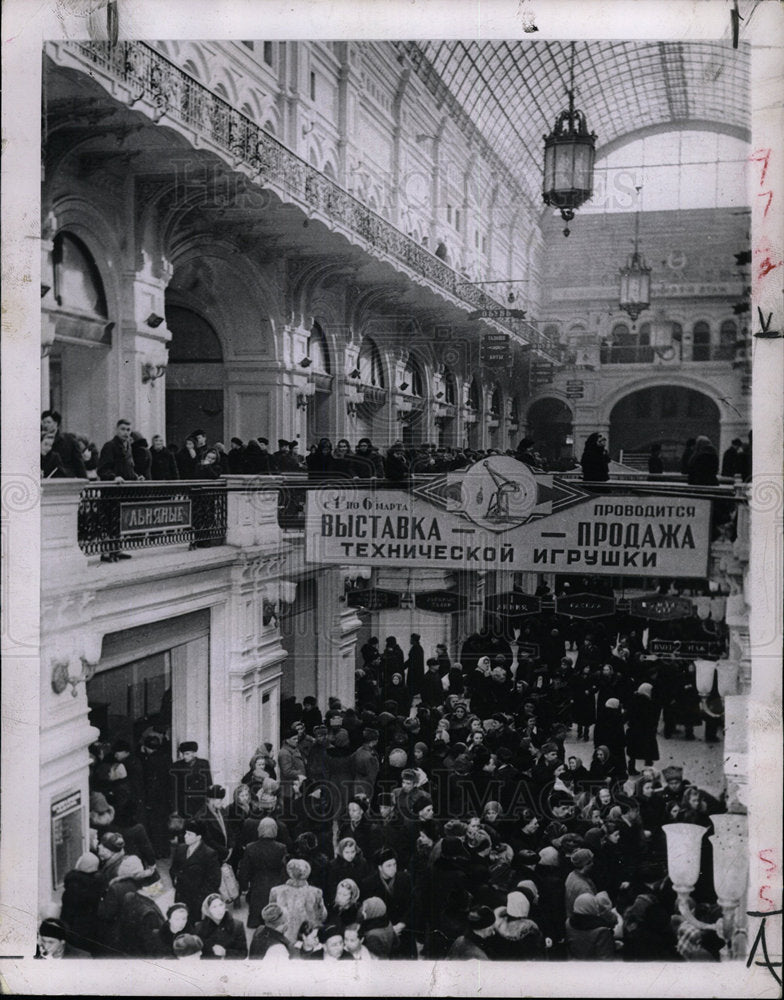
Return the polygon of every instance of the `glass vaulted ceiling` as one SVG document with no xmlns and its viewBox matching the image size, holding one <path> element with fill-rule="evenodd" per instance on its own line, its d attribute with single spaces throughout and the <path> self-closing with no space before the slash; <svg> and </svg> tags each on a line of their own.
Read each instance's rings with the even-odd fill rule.
<svg viewBox="0 0 784 1000">
<path fill-rule="evenodd" d="M 664 130 L 698 126 L 749 140 L 750 86 L 750 53 L 747 44 L 734 51 L 729 42 L 638 42 L 578 41 L 575 47 L 575 103 L 586 115 L 590 129 L 597 133 L 597 158 L 611 144 L 652 127 Z M 429 41 L 404 45 L 420 77 L 467 131 L 477 130 L 533 199 L 540 200 L 544 134 L 550 131 L 555 117 L 566 104 L 570 55 L 570 42 L 490 41 Z"/>
</svg>

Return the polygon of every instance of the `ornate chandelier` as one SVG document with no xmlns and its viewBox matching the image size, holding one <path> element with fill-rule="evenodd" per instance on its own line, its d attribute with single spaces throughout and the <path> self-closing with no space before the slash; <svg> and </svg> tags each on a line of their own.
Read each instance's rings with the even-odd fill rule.
<svg viewBox="0 0 784 1000">
<path fill-rule="evenodd" d="M 620 269 L 620 284 L 619 305 L 621 309 L 628 313 L 634 324 L 639 314 L 650 307 L 651 268 L 646 265 L 644 258 L 639 252 L 639 230 L 640 210 L 639 195 L 641 187 L 637 185 L 638 204 L 635 222 L 635 230 L 634 251 L 627 261 L 627 265 Z"/>
<path fill-rule="evenodd" d="M 589 131 L 584 113 L 574 107 L 574 61 L 575 43 L 571 42 L 570 83 L 567 92 L 569 103 L 568 108 L 560 112 L 549 135 L 544 136 L 544 156 L 543 199 L 546 205 L 559 209 L 563 220 L 568 223 L 574 218 L 575 210 L 592 197 L 596 134 Z M 568 237 L 570 232 L 568 224 L 562 232 Z"/>
</svg>

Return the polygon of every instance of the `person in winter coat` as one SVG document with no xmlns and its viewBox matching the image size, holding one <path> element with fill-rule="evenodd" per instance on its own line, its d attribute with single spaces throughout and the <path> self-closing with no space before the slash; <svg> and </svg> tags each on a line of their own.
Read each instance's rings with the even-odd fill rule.
<svg viewBox="0 0 784 1000">
<path fill-rule="evenodd" d="M 193 927 L 190 921 L 187 906 L 182 903 L 175 903 L 166 910 L 166 920 L 156 932 L 155 936 L 156 946 L 156 955 L 163 958 L 175 958 L 173 947 L 174 940 L 181 934 L 193 934 Z"/>
<path fill-rule="evenodd" d="M 356 842 L 358 848 L 367 859 L 375 850 L 372 825 L 365 812 L 368 807 L 367 799 L 361 798 L 352 798 L 347 805 L 346 816 L 340 823 L 338 829 L 338 839 L 351 838 Z"/>
<path fill-rule="evenodd" d="M 716 450 L 708 437 L 704 436 L 698 436 L 688 464 L 688 484 L 693 485 L 717 485 L 717 477 L 719 466 L 719 459 Z"/>
<path fill-rule="evenodd" d="M 615 957 L 615 946 L 613 930 L 617 922 L 615 917 L 608 909 L 603 910 L 594 893 L 587 892 L 579 895 L 574 902 L 574 911 L 566 923 L 566 937 L 569 958 L 581 960 L 611 959 Z"/>
<path fill-rule="evenodd" d="M 74 869 L 65 874 L 60 918 L 71 931 L 71 944 L 93 954 L 98 949 L 98 909 L 103 889 L 101 881 L 98 875 L 99 858 L 91 852 L 85 852 L 77 859 Z M 136 890 L 134 884 L 130 891 Z"/>
<path fill-rule="evenodd" d="M 348 802 L 354 790 L 354 754 L 350 746 L 349 736 L 345 729 L 340 729 L 334 735 L 333 744 L 327 749 L 327 777 L 332 816 L 342 816 L 345 812 Z"/>
<path fill-rule="evenodd" d="M 198 478 L 199 455 L 196 449 L 195 441 L 191 438 L 186 438 L 182 447 L 176 454 L 175 459 L 179 474 L 179 479 L 186 480 L 194 480 Z"/>
<path fill-rule="evenodd" d="M 226 911 L 226 904 L 218 893 L 211 893 L 204 899 L 201 910 L 203 919 L 196 924 L 195 933 L 203 942 L 202 957 L 206 959 L 212 958 L 247 959 L 247 948 L 244 925 L 235 919 Z"/>
<path fill-rule="evenodd" d="M 319 938 L 320 927 L 304 920 L 297 935 L 297 940 L 293 946 L 292 958 L 304 960 L 324 960 L 324 947 Z"/>
<path fill-rule="evenodd" d="M 276 904 L 268 904 L 261 913 L 263 925 L 256 930 L 250 944 L 249 959 L 263 959 L 267 957 L 274 960 L 279 960 L 292 957 L 293 953 L 292 945 L 283 933 L 286 923 L 286 918 L 281 908 Z"/>
<path fill-rule="evenodd" d="M 88 952 L 74 946 L 68 939 L 70 935 L 68 930 L 63 921 L 55 918 L 46 918 L 40 924 L 38 930 L 38 942 L 36 958 L 48 960 L 56 960 L 72 958 L 88 959 L 92 957 Z"/>
<path fill-rule="evenodd" d="M 497 958 L 503 960 L 535 959 L 544 957 L 544 941 L 538 925 L 530 919 L 530 904 L 526 895 L 518 890 L 507 894 L 506 905 L 495 909 L 495 937 L 493 941 Z"/>
<path fill-rule="evenodd" d="M 319 441 L 315 452 L 307 456 L 306 463 L 309 480 L 320 480 L 329 479 L 336 475 L 336 467 L 332 444 L 329 438 L 323 437 Z"/>
<path fill-rule="evenodd" d="M 221 866 L 217 854 L 202 841 L 202 827 L 199 821 L 188 819 L 184 825 L 184 843 L 175 848 L 171 869 L 171 876 L 175 889 L 175 901 L 186 903 L 191 921 L 195 924 L 201 918 L 201 908 L 204 898 L 211 893 L 218 892 L 221 882 Z"/>
<path fill-rule="evenodd" d="M 565 884 L 565 903 L 567 918 L 573 913 L 575 901 L 582 893 L 596 894 L 597 888 L 590 874 L 594 863 L 594 855 L 592 851 L 586 848 L 579 848 L 572 853 L 570 861 L 574 869 L 567 876 Z"/>
<path fill-rule="evenodd" d="M 226 794 L 225 790 L 222 786 L 214 785 L 208 789 L 204 806 L 200 809 L 195 818 L 201 822 L 204 843 L 216 853 L 220 862 L 223 863 L 227 861 L 231 853 L 233 845 L 233 828 L 228 824 L 226 814 L 221 804 Z"/>
<path fill-rule="evenodd" d="M 379 740 L 379 730 L 372 728 L 365 728 L 362 732 L 362 745 L 353 753 L 354 789 L 354 795 L 361 794 L 369 801 L 373 798 L 375 791 L 375 786 L 380 767 L 380 763 L 376 751 Z"/>
<path fill-rule="evenodd" d="M 652 699 L 653 689 L 650 683 L 642 683 L 630 701 L 627 712 L 626 744 L 629 760 L 629 775 L 637 776 L 636 759 L 643 760 L 646 766 L 651 766 L 659 757 L 659 750 L 656 737 L 660 708 Z"/>
<path fill-rule="evenodd" d="M 495 914 L 487 906 L 482 906 L 469 911 L 466 921 L 466 928 L 463 934 L 455 940 L 448 954 L 448 958 L 465 960 L 472 959 L 487 960 L 495 957 L 494 941 L 495 931 Z"/>
<path fill-rule="evenodd" d="M 327 920 L 330 924 L 343 928 L 357 920 L 358 914 L 360 891 L 358 884 L 352 878 L 348 877 L 338 882 L 332 894 L 333 901 L 329 908 Z"/>
<path fill-rule="evenodd" d="M 147 480 L 151 480 L 151 455 L 149 445 L 143 435 L 136 431 L 131 432 L 131 449 L 134 468 L 139 477 Z"/>
<path fill-rule="evenodd" d="M 270 893 L 273 887 L 279 885 L 284 875 L 284 861 L 287 849 L 277 839 L 278 827 L 276 821 L 271 817 L 265 817 L 258 824 L 258 840 L 248 845 L 239 864 L 238 875 L 240 890 L 247 893 L 248 913 L 247 927 L 255 928 L 260 925 L 262 911 L 269 901 Z"/>
<path fill-rule="evenodd" d="M 389 958 L 394 956 L 398 947 L 398 937 L 388 917 L 386 905 L 382 899 L 372 895 L 364 900 L 359 908 L 360 931 L 367 949 L 376 958 Z"/>
<path fill-rule="evenodd" d="M 154 867 L 136 876 L 136 890 L 124 896 L 117 925 L 117 942 L 120 953 L 130 957 L 151 957 L 156 955 L 158 944 L 157 933 L 166 920 L 155 900 L 163 891 L 160 873 Z"/>
<path fill-rule="evenodd" d="M 338 884 L 347 878 L 359 885 L 371 874 L 371 867 L 353 838 L 345 837 L 338 842 L 335 858 L 331 861 L 327 886 L 327 898 L 333 898 Z"/>
<path fill-rule="evenodd" d="M 603 746 L 608 750 L 615 777 L 626 777 L 626 762 L 625 753 L 626 739 L 620 702 L 618 698 L 610 697 L 603 703 L 601 712 L 597 712 L 597 721 L 594 728 L 594 743 L 595 747 Z"/>
<path fill-rule="evenodd" d="M 580 672 L 572 676 L 571 683 L 572 709 L 575 721 L 578 729 L 577 738 L 588 742 L 590 729 L 596 720 L 596 687 L 590 665 L 585 665 Z"/>
<path fill-rule="evenodd" d="M 657 962 L 676 960 L 675 937 L 667 910 L 653 892 L 646 892 L 637 896 L 632 904 L 623 913 L 623 961 L 640 961 Z"/>
<path fill-rule="evenodd" d="M 389 450 L 384 461 L 384 469 L 386 479 L 398 482 L 405 482 L 409 480 L 411 475 L 411 465 L 407 455 L 402 441 L 395 441 Z"/>
<path fill-rule="evenodd" d="M 109 954 L 115 954 L 120 946 L 118 939 L 119 929 L 119 918 L 125 896 L 137 890 L 136 878 L 144 874 L 145 868 L 140 859 L 133 854 L 123 858 L 117 870 L 117 876 L 110 881 L 97 908 L 98 928 L 98 936 L 105 951 Z"/>
<path fill-rule="evenodd" d="M 609 454 L 606 447 L 606 437 L 600 433 L 593 433 L 587 438 L 580 463 L 582 468 L 584 481 L 597 482 L 604 482 L 609 480 Z"/>
<path fill-rule="evenodd" d="M 279 905 L 285 917 L 285 924 L 281 929 L 291 945 L 295 942 L 299 928 L 304 920 L 308 920 L 312 923 L 322 924 L 328 914 L 323 897 L 322 890 L 307 883 L 311 872 L 311 865 L 306 861 L 293 857 L 286 866 L 287 880 L 284 884 L 273 887 L 270 893 L 270 903 Z"/>
<path fill-rule="evenodd" d="M 154 435 L 151 442 L 150 455 L 150 479 L 154 481 L 164 481 L 179 480 L 180 476 L 175 455 L 167 448 L 161 435 Z"/>
<path fill-rule="evenodd" d="M 384 465 L 383 460 L 378 452 L 374 451 L 371 440 L 365 437 L 358 441 L 353 457 L 355 477 L 362 479 L 384 478 Z"/>
</svg>

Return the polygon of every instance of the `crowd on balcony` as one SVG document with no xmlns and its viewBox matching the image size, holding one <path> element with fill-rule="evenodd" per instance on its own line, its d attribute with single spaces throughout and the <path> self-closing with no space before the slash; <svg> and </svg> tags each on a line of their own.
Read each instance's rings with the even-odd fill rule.
<svg viewBox="0 0 784 1000">
<path fill-rule="evenodd" d="M 717 960 L 721 946 L 709 839 L 703 835 L 701 864 L 689 911 L 679 910 L 668 872 L 665 826 L 677 821 L 712 830 L 712 818 L 725 804 L 684 777 L 682 767 L 659 768 L 658 726 L 662 717 L 665 737 L 711 721 L 694 689 L 693 666 L 674 667 L 647 655 L 634 634 L 612 637 L 596 623 L 568 644 L 543 618 L 539 656 L 517 655 L 503 634 L 487 629 L 466 638 L 455 663 L 441 644 L 428 654 L 415 633 L 406 653 L 394 637 L 368 639 L 358 655 L 355 707 L 289 699 L 282 704 L 282 745 L 249 745 L 249 768 L 226 788 L 215 783 L 210 765 L 193 740 L 182 741 L 172 765 L 170 708 L 140 722 L 132 743 L 109 740 L 91 747 L 90 846 L 66 877 L 62 905 L 44 914 L 39 937 L 41 954 L 171 958 L 337 960 L 476 958 L 491 960 Z M 164 911 L 158 902 L 171 880 L 175 899 Z"/>
<path fill-rule="evenodd" d="M 345 437 L 334 444 L 326 436 L 311 445 L 306 456 L 300 455 L 298 440 L 279 439 L 277 451 L 271 451 L 269 439 L 262 436 L 245 440 L 232 436 L 228 451 L 222 442 L 208 443 L 205 431 L 197 427 L 180 446 L 165 443 L 162 435 L 154 435 L 150 443 L 125 420 L 118 420 L 114 437 L 99 448 L 85 437 L 61 430 L 61 414 L 49 409 L 41 415 L 41 473 L 44 478 L 76 478 L 109 481 L 157 481 L 217 479 L 226 474 L 269 475 L 303 472 L 311 478 L 407 480 L 412 475 L 441 473 L 464 468 L 489 455 L 511 455 L 538 471 L 546 471 L 546 463 L 530 438 L 523 438 L 516 450 L 458 448 L 425 442 L 415 446 L 407 446 L 398 439 L 384 453 L 366 437 L 359 439 L 354 447 Z"/>
</svg>

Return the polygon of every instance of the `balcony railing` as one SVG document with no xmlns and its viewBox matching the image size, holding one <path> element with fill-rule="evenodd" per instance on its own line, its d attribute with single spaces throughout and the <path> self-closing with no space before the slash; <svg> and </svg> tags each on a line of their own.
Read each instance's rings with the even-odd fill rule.
<svg viewBox="0 0 784 1000">
<path fill-rule="evenodd" d="M 234 167 L 247 166 L 255 182 L 278 189 L 285 195 L 339 223 L 380 251 L 434 283 L 475 310 L 498 309 L 500 303 L 480 289 L 466 282 L 465 277 L 409 237 L 290 150 L 254 122 L 148 45 L 141 42 L 121 42 L 117 44 L 80 42 L 64 45 L 65 52 L 72 48 L 89 63 L 124 84 L 130 92 L 130 106 L 146 98 L 153 106 L 153 117 L 156 122 L 165 116 L 181 123 L 227 153 Z M 537 349 L 557 359 L 558 345 L 530 324 L 514 321 L 498 323 Z"/>
<path fill-rule="evenodd" d="M 107 483 L 92 485 L 83 490 L 78 510 L 78 541 L 80 549 L 87 555 L 109 553 L 122 549 L 136 549 L 187 543 L 193 548 L 224 544 L 226 534 L 227 516 L 226 483 L 218 482 L 204 483 L 119 484 Z"/>
</svg>

